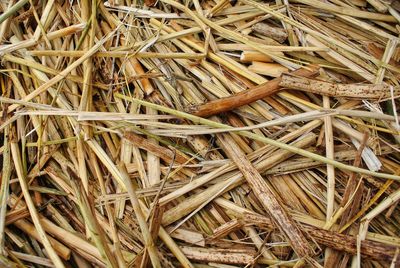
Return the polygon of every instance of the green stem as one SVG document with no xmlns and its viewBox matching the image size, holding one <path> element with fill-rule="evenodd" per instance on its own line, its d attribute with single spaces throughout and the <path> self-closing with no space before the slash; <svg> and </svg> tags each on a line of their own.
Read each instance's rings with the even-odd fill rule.
<svg viewBox="0 0 400 268">
<path fill-rule="evenodd" d="M 4 22 L 7 18 L 11 16 L 15 13 L 27 3 L 30 1 L 28 0 L 22 0 L 20 1 L 14 5 L 9 9 L 6 11 L 1 15 L 0 16 L 0 24 Z"/>
</svg>

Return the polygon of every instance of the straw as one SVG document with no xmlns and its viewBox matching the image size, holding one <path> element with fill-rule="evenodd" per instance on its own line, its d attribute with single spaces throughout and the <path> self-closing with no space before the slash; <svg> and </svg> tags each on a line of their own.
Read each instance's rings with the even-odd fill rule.
<svg viewBox="0 0 400 268">
<path fill-rule="evenodd" d="M 394 267 L 399 261 L 400 137 L 398 114 L 400 89 L 399 38 L 400 6 L 397 1 L 365 0 L 333 1 L 301 0 L 281 1 L 226 0 L 66 1 L 13 0 L 0 3 L 0 162 L 0 266 L 11 267 L 259 267 Z"/>
</svg>

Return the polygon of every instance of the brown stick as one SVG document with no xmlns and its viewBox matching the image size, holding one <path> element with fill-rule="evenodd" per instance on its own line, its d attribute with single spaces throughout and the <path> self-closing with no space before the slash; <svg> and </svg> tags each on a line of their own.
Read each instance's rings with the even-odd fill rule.
<svg viewBox="0 0 400 268">
<path fill-rule="evenodd" d="M 283 29 L 278 27 L 274 27 L 269 25 L 265 23 L 258 23 L 252 26 L 252 30 L 263 35 L 271 38 L 279 42 L 280 43 L 282 43 L 287 39 L 288 35 L 286 31 L 286 30 Z"/>
<path fill-rule="evenodd" d="M 142 149 L 150 152 L 159 157 L 168 163 L 170 163 L 174 158 L 174 152 L 161 146 L 148 141 L 148 140 L 141 137 L 140 136 L 130 132 L 126 132 L 123 137 L 132 143 L 136 146 Z M 183 156 L 179 154 L 178 153 L 175 157 L 175 162 L 181 164 L 185 164 L 188 160 Z"/>
<path fill-rule="evenodd" d="M 320 244 L 336 250 L 345 252 L 352 255 L 357 255 L 357 239 L 351 235 L 340 234 L 336 232 L 325 230 L 322 228 L 301 223 L 301 229 L 303 230 L 315 241 Z M 392 261 L 396 253 L 396 247 L 394 246 L 370 240 L 364 240 L 361 245 L 361 253 L 364 257 L 375 260 L 382 261 Z M 273 228 L 273 224 L 270 218 L 264 216 L 251 213 L 243 213 L 243 224 L 254 224 L 260 226 L 265 226 L 268 228 Z M 400 256 L 396 258 L 399 260 Z"/>
<path fill-rule="evenodd" d="M 256 256 L 256 252 L 248 249 L 221 249 L 209 248 L 191 247 L 183 246 L 181 248 L 184 254 L 190 259 L 202 262 L 211 262 L 233 264 L 248 264 L 253 262 Z"/>
<path fill-rule="evenodd" d="M 197 116 L 206 117 L 228 111 L 251 103 L 264 98 L 273 94 L 279 90 L 279 85 L 281 81 L 280 77 L 259 85 L 247 90 L 241 92 L 228 97 L 215 100 L 199 105 L 189 107 L 187 111 Z M 309 66 L 309 69 L 299 69 L 290 73 L 297 76 L 310 77 L 316 75 L 318 68 L 315 66 Z"/>
<path fill-rule="evenodd" d="M 241 172 L 256 196 L 267 211 L 275 223 L 290 242 L 293 249 L 299 257 L 306 257 L 313 256 L 315 253 L 312 247 L 308 242 L 306 238 L 297 225 L 289 215 L 277 198 L 274 192 L 273 192 L 257 170 L 242 151 L 236 144 L 232 137 L 228 134 L 220 134 L 217 138 L 221 141 L 220 143 L 226 153 L 235 163 Z"/>
<path fill-rule="evenodd" d="M 342 200 L 340 206 L 346 209 L 343 213 L 340 225 L 340 228 L 344 226 L 349 219 L 354 216 L 350 213 L 352 209 L 350 209 L 354 206 L 358 206 L 360 204 L 353 201 L 353 203 L 349 208 L 345 208 L 347 202 L 348 202 L 355 190 L 357 190 L 357 185 L 359 181 L 358 174 L 351 172 L 348 180 L 346 185 Z M 353 165 L 357 167 L 361 165 L 362 158 L 361 156 L 364 149 L 366 145 L 366 141 L 367 141 L 369 137 L 368 133 L 364 133 L 364 138 L 357 152 Z"/>
<path fill-rule="evenodd" d="M 303 225 L 302 228 L 315 239 L 315 241 L 329 247 L 339 251 L 343 251 L 352 255 L 357 255 L 357 239 L 353 237 L 321 229 L 321 228 L 312 227 Z M 396 247 L 373 241 L 369 240 L 364 240 L 361 244 L 361 254 L 366 257 L 376 260 L 385 261 L 392 261 L 396 253 Z M 397 261 L 399 261 L 400 257 L 396 257 Z"/>
<path fill-rule="evenodd" d="M 387 98 L 391 96 L 390 89 L 389 85 L 383 84 L 343 84 L 333 83 L 302 77 L 292 75 L 284 74 L 281 77 L 281 81 L 279 84 L 279 86 L 313 93 L 333 97 L 343 97 L 357 99 L 376 99 Z M 399 88 L 394 88 L 394 94 L 398 96 Z"/>
</svg>

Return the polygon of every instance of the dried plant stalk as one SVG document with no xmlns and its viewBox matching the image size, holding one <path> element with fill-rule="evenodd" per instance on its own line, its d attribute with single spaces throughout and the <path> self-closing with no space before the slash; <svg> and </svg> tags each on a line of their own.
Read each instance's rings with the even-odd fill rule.
<svg viewBox="0 0 400 268">
<path fill-rule="evenodd" d="M 265 23 L 256 23 L 258 24 L 254 24 L 251 29 L 256 32 L 271 38 L 279 42 L 280 43 L 282 43 L 287 39 L 288 35 L 286 31 L 284 29 L 276 27 L 271 26 Z"/>
<path fill-rule="evenodd" d="M 240 60 L 240 61 L 245 63 L 250 62 L 256 61 L 261 62 L 271 62 L 273 61 L 270 57 L 258 52 L 250 51 L 244 51 L 241 53 Z"/>
<path fill-rule="evenodd" d="M 282 73 L 288 72 L 287 68 L 279 64 L 258 62 L 254 61 L 248 68 L 250 70 L 254 72 L 255 73 L 269 76 L 274 77 L 278 77 L 282 75 Z"/>
<path fill-rule="evenodd" d="M 314 79 L 312 79 L 283 74 L 279 85 L 283 87 L 305 91 L 327 96 L 334 97 L 332 96 L 359 99 L 365 98 L 374 99 L 382 99 L 390 97 L 390 86 L 383 84 L 378 85 L 372 84 L 345 84 L 331 83 Z M 397 88 L 394 89 L 395 94 L 399 94 L 400 90 Z"/>
<path fill-rule="evenodd" d="M 27 183 L 25 179 L 24 173 L 19 150 L 17 143 L 11 141 L 11 150 L 14 163 L 15 164 L 18 177 L 23 193 L 28 208 L 36 229 L 38 233 L 40 239 L 47 251 L 52 262 L 58 267 L 64 267 L 63 263 L 55 251 L 48 238 L 41 224 L 38 213 L 30 195 Z"/>
<path fill-rule="evenodd" d="M 237 1 L 172 0 L 150 1 L 65 1 L 14 0 L 0 2 L 0 51 L 2 67 L 0 71 L 0 156 L 3 165 L 0 176 L 0 267 L 41 266 L 118 267 L 277 266 L 281 267 L 324 266 L 394 267 L 399 260 L 399 181 L 399 79 L 400 75 L 398 26 L 400 5 L 379 0 L 334 0 L 329 3 L 314 0 L 270 1 L 241 0 Z"/>
<path fill-rule="evenodd" d="M 294 221 L 290 218 L 288 214 L 277 199 L 274 193 L 266 183 L 259 173 L 254 167 L 244 154 L 231 138 L 225 134 L 218 137 L 222 144 L 226 153 L 236 164 L 246 180 L 264 207 L 274 220 L 275 223 L 287 237 L 297 255 L 302 258 L 314 255 L 314 250 L 309 244 L 306 238 Z"/>
<path fill-rule="evenodd" d="M 260 85 L 245 91 L 241 92 L 229 97 L 223 98 L 213 101 L 211 101 L 201 105 L 192 107 L 190 108 L 189 112 L 198 116 L 205 117 L 217 114 L 228 111 L 264 98 L 273 94 L 279 90 L 279 83 L 281 82 L 281 78 L 277 78 Z M 311 76 L 316 74 L 316 69 L 311 68 L 311 70 L 303 69 L 298 70 L 293 73 L 300 76 Z"/>
</svg>

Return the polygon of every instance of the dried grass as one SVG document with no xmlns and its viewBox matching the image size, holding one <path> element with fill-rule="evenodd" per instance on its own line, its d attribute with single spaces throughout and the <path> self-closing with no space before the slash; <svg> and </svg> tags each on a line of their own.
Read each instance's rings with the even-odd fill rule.
<svg viewBox="0 0 400 268">
<path fill-rule="evenodd" d="M 20 0 L 0 3 L 0 90 L 0 155 L 2 166 L 0 189 L 0 267 L 388 267 L 397 267 L 400 262 L 400 221 L 398 203 L 400 199 L 400 131 L 398 115 L 400 66 L 398 60 L 400 10 L 395 1 L 374 0 L 324 1 L 309 0 L 269 1 L 240 0 L 198 1 L 159 0 L 133 1 L 53 1 Z"/>
</svg>

